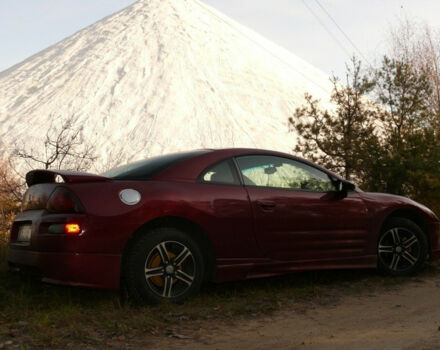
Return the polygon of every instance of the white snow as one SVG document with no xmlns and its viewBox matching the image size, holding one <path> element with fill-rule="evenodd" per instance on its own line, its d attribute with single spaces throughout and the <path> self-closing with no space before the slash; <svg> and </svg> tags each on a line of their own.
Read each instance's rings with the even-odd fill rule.
<svg viewBox="0 0 440 350">
<path fill-rule="evenodd" d="M 304 92 L 310 92 L 316 97 L 328 100 L 331 88 L 328 76 L 301 59 L 196 0 L 141 0 L 129 7 L 92 25 L 0 74 L 0 141 L 10 148 L 16 143 L 30 147 L 41 147 L 47 129 L 53 119 L 75 115 L 84 128 L 83 135 L 85 142 L 93 143 L 99 152 L 101 166 L 107 166 L 169 152 L 203 148 L 238 147 L 256 147 L 291 152 L 295 142 L 295 135 L 288 132 L 288 118 L 303 101 Z"/>
</svg>

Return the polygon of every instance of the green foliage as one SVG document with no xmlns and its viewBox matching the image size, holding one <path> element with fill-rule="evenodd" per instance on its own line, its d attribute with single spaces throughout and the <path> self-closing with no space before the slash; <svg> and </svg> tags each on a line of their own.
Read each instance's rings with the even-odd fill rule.
<svg viewBox="0 0 440 350">
<path fill-rule="evenodd" d="M 306 105 L 296 109 L 293 117 L 289 119 L 290 126 L 297 131 L 299 138 L 295 151 L 301 153 L 306 157 L 336 172 L 342 173 L 348 179 L 358 178 L 357 170 L 360 168 L 362 159 L 366 156 L 365 151 L 368 144 L 376 144 L 376 138 L 372 115 L 377 108 L 373 103 L 369 102 L 366 97 L 371 91 L 374 86 L 374 81 L 365 76 L 361 76 L 361 63 L 353 57 L 351 69 L 347 67 L 346 85 L 342 85 L 337 78 L 332 77 L 333 91 L 330 101 L 337 107 L 333 110 L 319 109 L 319 102 L 310 95 L 306 94 Z"/>
<path fill-rule="evenodd" d="M 360 61 L 353 59 L 353 68 L 348 70 L 346 86 L 340 87 L 336 79 L 332 79 L 334 87 L 331 100 L 336 106 L 333 111 L 319 109 L 318 102 L 306 94 L 306 106 L 298 109 L 289 121 L 298 133 L 299 139 L 295 151 L 359 183 L 365 190 L 386 192 L 408 196 L 429 206 L 440 213 L 440 133 L 438 125 L 438 116 L 430 104 L 432 90 L 427 74 L 422 70 L 416 69 L 408 62 L 384 57 L 382 64 L 375 72 L 373 80 L 362 74 Z"/>
<path fill-rule="evenodd" d="M 376 92 L 377 100 L 381 107 L 378 117 L 381 125 L 381 134 L 380 152 L 375 158 L 376 162 L 371 164 L 372 174 L 364 178 L 364 183 L 368 189 L 393 193 L 409 196 L 430 206 L 439 209 L 440 199 L 440 185 L 439 181 L 440 167 L 440 134 L 434 123 L 436 118 L 430 105 L 430 98 L 432 91 L 427 75 L 423 71 L 414 69 L 410 63 L 385 57 L 381 66 L 377 73 L 377 81 Z"/>
</svg>

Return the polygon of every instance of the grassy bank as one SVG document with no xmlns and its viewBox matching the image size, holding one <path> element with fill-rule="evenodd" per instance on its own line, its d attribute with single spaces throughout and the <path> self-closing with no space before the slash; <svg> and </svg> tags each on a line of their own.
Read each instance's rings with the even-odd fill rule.
<svg viewBox="0 0 440 350">
<path fill-rule="evenodd" d="M 84 347 L 99 348 L 118 348 L 125 344 L 145 344 L 152 336 L 164 334 L 179 337 L 179 325 L 192 324 L 211 319 L 230 322 L 236 319 L 269 314 L 281 308 L 286 309 L 294 307 L 296 311 L 321 303 L 335 302 L 341 295 L 371 291 L 377 288 L 393 287 L 397 284 L 404 283 L 405 279 L 382 277 L 374 271 L 328 271 L 299 273 L 281 277 L 217 285 L 213 284 L 206 285 L 199 296 L 182 305 L 172 305 L 166 304 L 154 307 L 136 308 L 121 302 L 118 294 L 77 288 L 71 288 L 46 285 L 7 271 L 6 260 L 6 244 L 0 244 L 0 346 L 6 343 L 5 348 L 39 349 Z M 429 266 L 421 275 L 438 273 L 438 266 Z"/>
</svg>

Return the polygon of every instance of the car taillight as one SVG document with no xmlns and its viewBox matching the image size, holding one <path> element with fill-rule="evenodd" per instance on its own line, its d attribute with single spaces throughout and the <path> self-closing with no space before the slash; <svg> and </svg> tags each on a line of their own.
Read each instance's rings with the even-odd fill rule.
<svg viewBox="0 0 440 350">
<path fill-rule="evenodd" d="M 68 223 L 64 225 L 64 232 L 67 234 L 73 235 L 81 233 L 81 228 L 79 224 L 77 223 Z"/>
<path fill-rule="evenodd" d="M 83 212 L 79 201 L 73 193 L 67 189 L 62 187 L 57 187 L 51 195 L 47 203 L 46 209 L 51 212 L 58 213 L 78 213 Z"/>
</svg>

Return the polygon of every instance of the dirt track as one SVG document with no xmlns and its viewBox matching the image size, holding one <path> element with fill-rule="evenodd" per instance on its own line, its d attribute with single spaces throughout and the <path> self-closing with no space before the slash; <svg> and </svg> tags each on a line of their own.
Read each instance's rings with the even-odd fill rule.
<svg viewBox="0 0 440 350">
<path fill-rule="evenodd" d="M 188 339 L 161 339 L 155 344 L 154 349 L 235 350 L 247 349 L 251 350 L 268 349 L 299 349 L 303 350 L 322 349 L 384 349 L 389 350 L 394 349 L 435 350 L 440 349 L 440 275 L 435 275 L 412 281 L 388 290 L 360 296 L 342 296 L 336 303 L 332 302 L 326 305 L 317 305 L 300 310 L 281 311 L 269 317 L 236 322 L 232 325 L 216 326 L 216 322 L 202 323 L 198 329 L 191 327 L 179 330 L 179 337 L 188 337 Z"/>
</svg>

